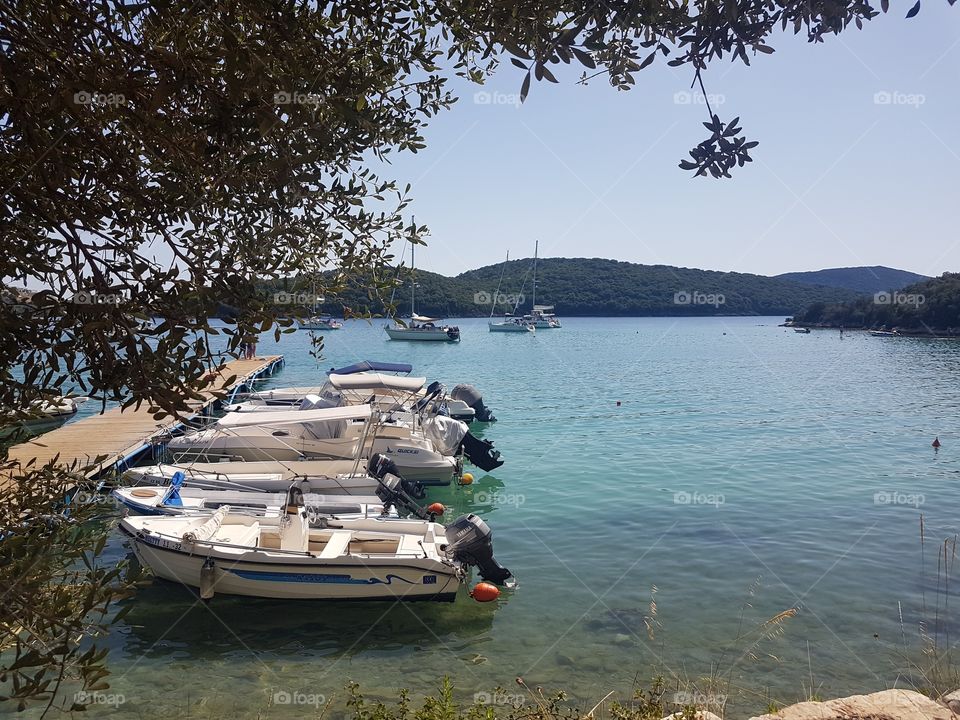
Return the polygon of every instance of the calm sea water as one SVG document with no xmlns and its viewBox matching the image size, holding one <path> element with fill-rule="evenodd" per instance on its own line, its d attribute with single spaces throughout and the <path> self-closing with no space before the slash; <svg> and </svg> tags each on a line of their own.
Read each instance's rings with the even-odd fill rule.
<svg viewBox="0 0 960 720">
<path fill-rule="evenodd" d="M 97 706 L 98 713 L 118 717 L 295 717 L 319 715 L 319 695 L 341 706 L 348 681 L 356 681 L 373 698 L 393 698 L 402 686 L 417 694 L 432 692 L 448 674 L 463 699 L 501 686 L 512 696 L 519 675 L 531 686 L 563 690 L 590 706 L 613 689 L 624 695 L 656 674 L 708 690 L 703 678 L 716 674 L 739 689 L 732 701 L 746 711 L 765 709 L 770 698 L 789 703 L 812 690 L 823 697 L 880 689 L 896 683 L 904 652 L 916 656 L 924 601 L 932 621 L 936 592 L 938 543 L 960 526 L 959 343 L 816 331 L 806 336 L 775 326 L 781 318 L 577 319 L 533 336 L 489 333 L 483 320 L 460 320 L 464 340 L 459 345 L 388 342 L 380 323 L 353 322 L 327 336 L 324 361 L 310 359 L 306 332 L 260 343 L 259 353 L 285 353 L 288 366 L 264 386 L 320 384 L 325 369 L 363 359 L 407 361 L 430 380 L 475 383 L 500 420 L 480 431 L 502 451 L 507 464 L 468 487 L 433 489 L 429 499 L 480 513 L 494 528 L 496 555 L 519 578 L 519 588 L 484 606 L 463 595 L 454 605 L 302 604 L 219 597 L 206 607 L 175 585 L 151 581 L 133 600 L 134 609 L 109 637 L 112 695 L 123 704 Z M 925 568 L 921 567 L 920 514 L 926 525 Z M 108 547 L 112 558 L 127 554 L 118 537 Z M 766 622 L 792 607 L 797 615 Z M 944 445 L 936 454 L 930 444 L 936 434 Z"/>
</svg>

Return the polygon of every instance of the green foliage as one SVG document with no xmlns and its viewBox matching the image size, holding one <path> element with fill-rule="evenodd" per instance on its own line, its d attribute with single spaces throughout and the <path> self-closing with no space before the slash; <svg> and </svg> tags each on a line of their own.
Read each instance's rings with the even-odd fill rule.
<svg viewBox="0 0 960 720">
<path fill-rule="evenodd" d="M 895 292 L 885 292 L 844 303 L 817 302 L 796 313 L 793 320 L 800 324 L 817 324 L 831 327 L 862 328 L 877 328 L 884 327 L 922 334 L 949 335 L 960 335 L 960 274 L 946 273 L 941 276 L 909 285 Z"/>
<path fill-rule="evenodd" d="M 0 604 L 0 701 L 6 700 L 22 709 L 32 700 L 71 709 L 76 691 L 97 692 L 107 689 L 106 649 L 98 648 L 92 639 L 105 628 L 108 608 L 130 594 L 133 578 L 127 577 L 125 564 L 105 566 L 98 562 L 106 541 L 107 527 L 99 522 L 104 506 L 71 503 L 65 508 L 65 499 L 76 480 L 52 464 L 9 475 L 10 467 L 0 470 L 0 582 L 3 594 Z"/>
<path fill-rule="evenodd" d="M 561 316 L 671 316 L 694 315 L 787 315 L 799 305 L 820 301 L 836 302 L 857 297 L 854 291 L 810 285 L 756 275 L 701 270 L 658 265 L 650 266 L 597 258 L 549 258 L 538 261 L 537 303 L 554 305 Z M 453 277 L 417 270 L 417 308 L 420 313 L 450 317 L 489 316 L 502 269 L 501 300 L 512 300 L 518 295 L 524 295 L 519 311 L 529 311 L 532 305 L 532 259 L 521 259 L 477 269 Z M 326 303 L 323 310 L 336 314 L 360 308 L 378 315 L 388 314 L 384 302 L 372 298 L 363 288 L 352 288 L 342 294 L 339 300 Z M 409 314 L 408 274 L 405 268 L 400 277 L 394 303 L 400 315 Z M 692 301 L 693 292 L 723 297 L 723 302 L 715 304 L 676 304 L 675 295 L 686 292 Z M 496 314 L 513 312 L 513 301 L 497 304 Z"/>
<path fill-rule="evenodd" d="M 881 266 L 834 268 L 815 271 L 785 273 L 774 277 L 806 284 L 848 289 L 863 293 L 873 294 L 880 291 L 899 290 L 908 285 L 928 279 L 928 277 L 907 271 Z"/>
</svg>

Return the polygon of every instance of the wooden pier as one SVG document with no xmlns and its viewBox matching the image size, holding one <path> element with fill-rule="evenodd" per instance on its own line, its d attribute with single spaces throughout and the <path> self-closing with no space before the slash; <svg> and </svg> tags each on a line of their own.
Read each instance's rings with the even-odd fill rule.
<svg viewBox="0 0 960 720">
<path fill-rule="evenodd" d="M 145 404 L 138 409 L 111 409 L 101 414 L 79 419 L 10 448 L 7 461 L 23 466 L 35 459 L 35 466 L 42 466 L 59 454 L 59 464 L 67 466 L 77 462 L 77 470 L 91 480 L 115 470 L 121 470 L 129 463 L 149 452 L 157 445 L 156 438 L 182 426 L 182 420 L 168 419 L 157 422 Z M 215 402 L 214 392 L 225 392 L 229 401 L 236 393 L 254 390 L 253 383 L 270 376 L 284 364 L 283 355 L 261 357 L 250 360 L 234 360 L 223 365 L 216 371 L 217 377 L 211 388 L 204 393 L 205 400 L 191 403 L 195 409 L 195 416 L 201 414 Z M 0 485 L 6 481 L 0 475 Z"/>
</svg>

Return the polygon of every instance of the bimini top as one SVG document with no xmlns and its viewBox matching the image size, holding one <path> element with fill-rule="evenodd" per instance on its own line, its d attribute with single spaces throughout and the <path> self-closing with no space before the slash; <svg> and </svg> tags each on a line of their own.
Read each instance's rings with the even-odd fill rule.
<svg viewBox="0 0 960 720">
<path fill-rule="evenodd" d="M 330 385 L 339 390 L 374 390 L 381 389 L 414 393 L 422 389 L 426 381 L 426 377 L 402 377 L 377 373 L 361 373 L 351 375 L 331 374 L 328 381 Z"/>
<path fill-rule="evenodd" d="M 215 428 L 233 428 L 260 425 L 267 427 L 329 421 L 365 420 L 371 417 L 372 410 L 370 405 L 356 405 L 352 406 L 306 410 L 279 411 L 266 413 L 260 412 L 231 412 L 216 421 Z"/>
<path fill-rule="evenodd" d="M 403 363 L 391 363 L 365 360 L 339 369 L 331 369 L 330 374 L 347 375 L 364 372 L 394 372 L 408 374 L 413 371 L 412 365 Z"/>
<path fill-rule="evenodd" d="M 414 314 L 411 319 L 415 322 L 422 323 L 433 322 L 437 322 L 443 318 L 435 318 L 423 316 L 418 315 Z"/>
</svg>

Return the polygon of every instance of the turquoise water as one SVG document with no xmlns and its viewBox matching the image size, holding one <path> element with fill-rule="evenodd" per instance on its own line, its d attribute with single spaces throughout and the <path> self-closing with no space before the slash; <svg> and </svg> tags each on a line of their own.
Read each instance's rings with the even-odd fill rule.
<svg viewBox="0 0 960 720">
<path fill-rule="evenodd" d="M 780 318 L 578 318 L 532 336 L 488 333 L 484 320 L 460 320 L 464 340 L 459 345 L 388 342 L 379 323 L 354 322 L 327 336 L 323 363 L 310 359 L 306 332 L 260 343 L 259 353 L 285 353 L 288 366 L 266 386 L 319 384 L 323 370 L 362 359 L 405 361 L 431 380 L 475 383 L 500 420 L 482 431 L 503 453 L 507 464 L 468 487 L 433 489 L 429 498 L 481 514 L 494 528 L 496 556 L 517 575 L 519 588 L 483 606 L 462 595 L 454 605 L 298 604 L 218 597 L 206 608 L 180 587 L 153 581 L 141 589 L 127 618 L 105 640 L 111 650 L 113 704 L 96 708 L 114 717 L 294 717 L 319 715 L 319 696 L 342 703 L 347 681 L 358 681 L 371 697 L 394 697 L 398 688 L 430 693 L 448 673 L 464 699 L 499 686 L 514 694 L 516 676 L 549 690 L 561 688 L 591 706 L 612 690 L 624 693 L 659 672 L 670 680 L 696 681 L 717 669 L 741 689 L 730 701 L 746 710 L 764 710 L 769 697 L 787 703 L 813 690 L 824 697 L 892 686 L 902 665 L 901 607 L 908 652 L 916 650 L 924 591 L 930 617 L 936 594 L 936 546 L 960 526 L 958 396 L 960 343 L 820 331 L 804 336 L 776 326 Z M 797 615 L 759 631 L 759 624 L 792 607 Z M 926 522 L 926 571 L 921 570 L 920 513 Z M 127 553 L 117 537 L 108 550 L 113 558 Z M 944 444 L 938 454 L 929 446 L 936 434 Z M 303 704 L 283 705 L 284 693 Z M 655 586 L 656 614 L 649 607 Z"/>
</svg>

